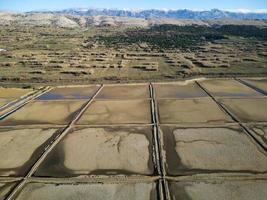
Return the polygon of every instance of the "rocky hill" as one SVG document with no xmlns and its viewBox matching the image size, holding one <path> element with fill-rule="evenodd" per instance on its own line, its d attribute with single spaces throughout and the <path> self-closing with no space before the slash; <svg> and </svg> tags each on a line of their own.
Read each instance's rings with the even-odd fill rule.
<svg viewBox="0 0 267 200">
<path fill-rule="evenodd" d="M 22 25 L 29 25 L 44 26 L 46 25 L 58 27 L 73 28 L 84 28 L 94 26 L 118 26 L 141 27 L 149 27 L 154 25 L 169 24 L 184 26 L 185 25 L 203 25 L 207 26 L 218 25 L 232 24 L 239 25 L 237 24 L 246 25 L 267 26 L 267 20 L 259 19 L 261 20 L 237 19 L 226 18 L 224 19 L 183 19 L 185 18 L 179 19 L 164 17 L 155 17 L 141 18 L 133 16 L 112 16 L 98 15 L 102 13 L 95 13 L 96 15 L 90 16 L 80 14 L 73 12 L 67 11 L 69 12 L 54 13 L 56 12 L 40 12 L 20 13 L 16 13 L 0 12 L 0 26 L 7 25 L 15 24 Z"/>
</svg>

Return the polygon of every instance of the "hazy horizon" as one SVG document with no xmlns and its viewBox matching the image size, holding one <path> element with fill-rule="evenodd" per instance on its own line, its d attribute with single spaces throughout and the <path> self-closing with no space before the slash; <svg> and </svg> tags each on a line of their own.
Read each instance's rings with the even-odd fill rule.
<svg viewBox="0 0 267 200">
<path fill-rule="evenodd" d="M 140 10 L 156 9 L 161 10 L 176 10 L 185 9 L 201 11 L 205 10 L 218 9 L 226 11 L 241 12 L 246 12 L 267 13 L 267 5 L 266 1 L 262 0 L 257 0 L 253 1 L 249 0 L 245 0 L 229 1 L 231 0 L 219 1 L 205 0 L 205 2 L 198 0 L 173 0 L 175 1 L 169 0 L 164 1 L 156 0 L 146 0 L 142 1 L 140 0 L 128 2 L 120 0 L 107 1 L 103 0 L 94 0 L 90 1 L 84 0 L 57 0 L 59 1 L 45 0 L 36 1 L 32 0 L 14 0 L 10 1 L 6 0 L 0 0 L 0 10 L 13 11 L 17 12 L 40 11 L 54 11 L 73 8 L 95 9 L 99 9 Z"/>
</svg>

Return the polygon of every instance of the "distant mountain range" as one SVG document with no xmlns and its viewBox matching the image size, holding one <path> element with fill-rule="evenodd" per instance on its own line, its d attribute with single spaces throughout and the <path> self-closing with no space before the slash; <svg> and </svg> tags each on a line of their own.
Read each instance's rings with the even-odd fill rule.
<svg viewBox="0 0 267 200">
<path fill-rule="evenodd" d="M 21 13 L 7 12 L 0 12 L 0 25 L 35 25 L 39 26 L 48 25 L 58 27 L 78 28 L 79 27 L 85 28 L 95 26 L 117 26 L 140 27 L 150 27 L 155 25 L 168 24 L 178 25 L 182 26 L 187 25 L 201 25 L 205 26 L 222 25 L 249 25 L 267 27 L 267 13 L 238 13 L 223 11 L 215 9 L 208 11 L 172 10 L 167 11 L 159 10 L 148 10 L 134 11 L 103 9 L 66 9 L 68 10 L 56 11 L 38 11 Z"/>
<path fill-rule="evenodd" d="M 106 16 L 126 17 L 143 18 L 163 18 L 186 19 L 203 20 L 226 19 L 224 18 L 241 20 L 246 19 L 267 19 L 267 13 L 256 13 L 250 12 L 246 13 L 240 12 L 235 12 L 223 11 L 218 9 L 214 9 L 207 11 L 194 11 L 185 9 L 181 10 L 155 10 L 157 9 L 145 10 L 136 11 L 128 10 L 106 9 L 65 9 L 67 10 L 57 11 L 54 13 L 67 14 L 83 16 L 99 16 L 97 15 Z"/>
</svg>

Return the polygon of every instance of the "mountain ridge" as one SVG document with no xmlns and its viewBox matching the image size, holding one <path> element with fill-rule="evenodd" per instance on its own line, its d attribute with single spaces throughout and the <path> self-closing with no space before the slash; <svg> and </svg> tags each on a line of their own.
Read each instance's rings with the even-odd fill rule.
<svg viewBox="0 0 267 200">
<path fill-rule="evenodd" d="M 195 11 L 187 9 L 177 10 L 161 10 L 157 9 L 141 10 L 130 10 L 124 9 L 126 10 L 114 9 L 91 9 L 93 8 L 85 9 L 80 9 L 70 8 L 72 9 L 67 9 L 59 11 L 47 11 L 49 12 L 63 14 L 69 14 L 83 16 L 94 16 L 98 15 L 107 16 L 126 17 L 145 18 L 163 18 L 186 19 L 195 19 L 204 20 L 221 19 L 225 18 L 232 19 L 237 19 L 241 20 L 248 19 L 267 19 L 267 11 L 262 13 L 256 12 L 235 12 L 225 11 L 217 9 L 213 9 L 205 11 Z"/>
<path fill-rule="evenodd" d="M 266 19 L 246 19 L 232 18 L 225 14 L 221 17 L 222 15 L 220 11 L 216 10 L 218 12 L 215 17 L 203 17 L 203 15 L 208 13 L 201 14 L 203 18 L 195 16 L 195 13 L 186 17 L 177 18 L 168 16 L 169 11 L 154 11 L 156 12 L 165 13 L 165 15 L 154 14 L 152 15 L 149 11 L 130 11 L 110 10 L 106 9 L 102 10 L 97 9 L 83 10 L 76 9 L 74 10 L 69 10 L 57 11 L 46 11 L 17 13 L 11 12 L 0 12 L 0 25 L 9 25 L 13 24 L 20 25 L 50 25 L 58 27 L 75 28 L 85 28 L 95 26 L 117 26 L 140 27 L 150 27 L 155 25 L 168 24 L 183 26 L 188 25 L 220 26 L 221 25 L 250 25 L 254 26 L 267 27 L 267 13 L 266 15 Z M 144 12 L 150 13 L 145 15 Z"/>
</svg>

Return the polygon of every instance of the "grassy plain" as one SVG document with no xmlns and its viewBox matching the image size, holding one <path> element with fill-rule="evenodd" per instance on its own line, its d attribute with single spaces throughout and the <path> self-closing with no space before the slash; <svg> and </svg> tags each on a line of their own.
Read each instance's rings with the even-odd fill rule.
<svg viewBox="0 0 267 200">
<path fill-rule="evenodd" d="M 164 25 L 147 28 L 103 27 L 77 28 L 64 28 L 48 26 L 14 25 L 1 26 L 0 35 L 0 48 L 7 51 L 0 51 L 0 82 L 33 84 L 37 83 L 48 84 L 72 84 L 102 82 L 137 82 L 152 81 L 173 80 L 187 77 L 204 76 L 267 76 L 267 36 L 265 28 L 260 28 L 241 26 L 224 26 L 220 28 L 201 26 L 186 26 Z"/>
</svg>

